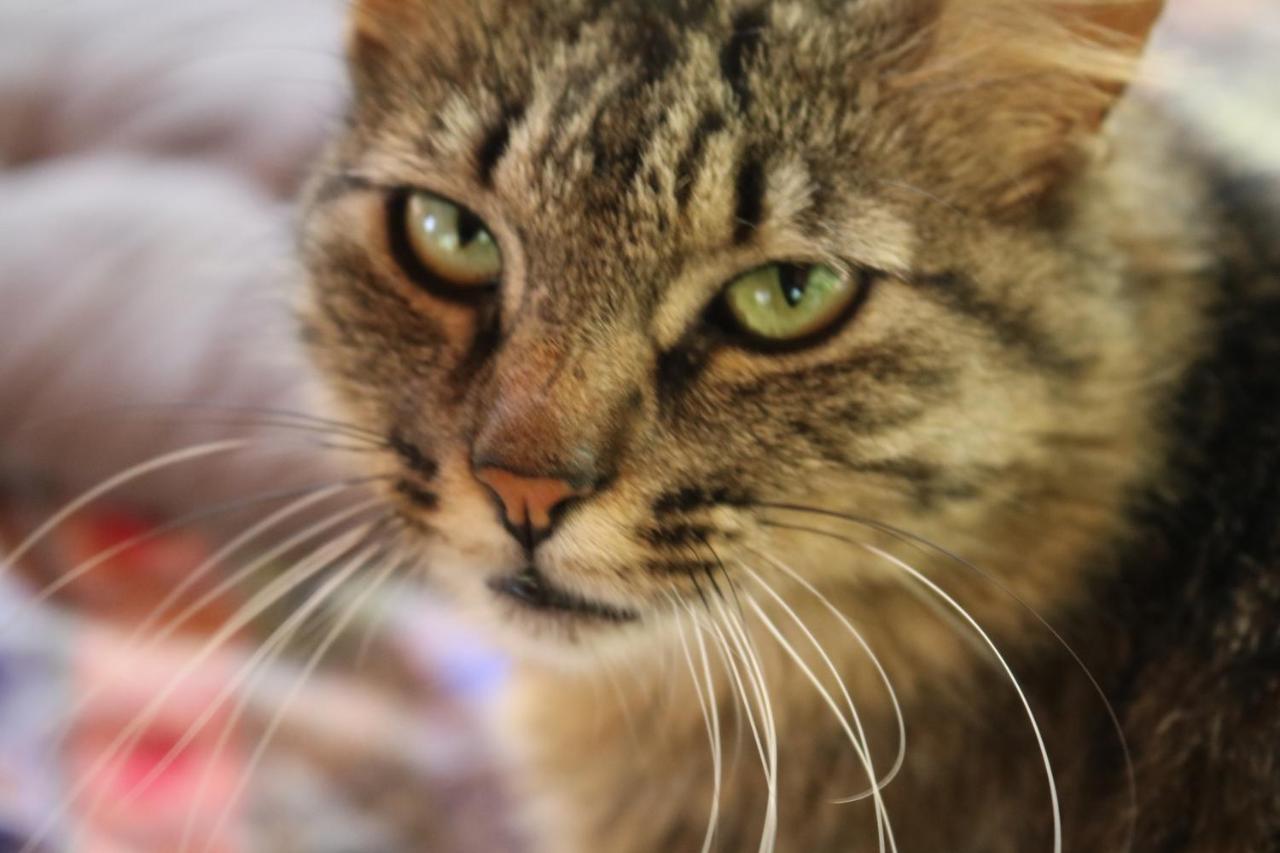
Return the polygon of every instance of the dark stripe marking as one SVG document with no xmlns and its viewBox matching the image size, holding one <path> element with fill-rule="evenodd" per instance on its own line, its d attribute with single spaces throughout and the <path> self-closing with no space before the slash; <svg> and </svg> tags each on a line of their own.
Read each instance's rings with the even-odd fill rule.
<svg viewBox="0 0 1280 853">
<path fill-rule="evenodd" d="M 919 290 L 933 297 L 941 306 L 983 324 L 1003 347 L 1021 353 L 1030 364 L 1053 373 L 1070 374 L 1079 372 L 1084 366 L 1080 359 L 1067 354 L 1054 344 L 1043 330 L 1036 327 L 1031 309 L 1013 308 L 988 299 L 973 280 L 959 273 L 951 272 L 908 280 L 922 286 Z"/>
<path fill-rule="evenodd" d="M 524 104 L 505 105 L 498 122 L 488 133 L 483 140 L 477 153 L 477 173 L 482 186 L 492 186 L 493 174 L 508 150 L 513 129 L 523 120 L 526 108 Z"/>
<path fill-rule="evenodd" d="M 684 560 L 655 560 L 645 563 L 648 571 L 655 574 L 701 576 L 708 576 L 719 569 L 719 564 L 712 561 Z"/>
<path fill-rule="evenodd" d="M 749 155 L 739 170 L 736 185 L 737 200 L 734 223 L 734 241 L 741 245 L 749 240 L 763 222 L 766 178 L 763 163 Z"/>
<path fill-rule="evenodd" d="M 720 506 L 747 507 L 753 504 L 754 500 L 749 493 L 729 487 L 718 487 L 709 489 L 695 486 L 690 486 L 661 494 L 653 502 L 653 511 L 655 515 L 661 516 Z"/>
<path fill-rule="evenodd" d="M 437 476 L 439 469 L 437 463 L 428 457 L 415 443 L 402 433 L 394 430 L 388 437 L 388 443 L 390 447 L 407 467 L 411 470 L 427 479 L 432 479 Z"/>
<path fill-rule="evenodd" d="M 436 510 L 440 504 L 438 495 L 408 480 L 400 480 L 396 485 L 396 492 L 416 506 L 428 510 Z"/>
<path fill-rule="evenodd" d="M 709 138 L 725 129 L 726 123 L 723 115 L 718 112 L 709 112 L 702 116 L 694 130 L 687 148 L 678 161 L 675 176 L 675 194 L 678 207 L 682 210 L 686 208 L 694 190 Z"/>
<path fill-rule="evenodd" d="M 751 65 L 760 53 L 763 32 L 768 20 L 762 8 L 739 13 L 733 20 L 733 32 L 728 42 L 720 52 L 720 65 L 723 76 L 731 88 L 742 112 L 748 110 L 751 103 L 751 93 L 748 80 Z"/>
<path fill-rule="evenodd" d="M 717 531 L 709 526 L 692 524 L 676 524 L 672 525 L 642 528 L 638 532 L 640 539 L 651 546 L 658 547 L 686 547 L 704 543 L 714 535 Z"/>
</svg>

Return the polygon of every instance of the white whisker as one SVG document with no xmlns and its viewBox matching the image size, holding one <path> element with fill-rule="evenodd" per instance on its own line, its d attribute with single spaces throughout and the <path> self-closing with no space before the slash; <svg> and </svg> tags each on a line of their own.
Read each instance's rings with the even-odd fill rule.
<svg viewBox="0 0 1280 853">
<path fill-rule="evenodd" d="M 960 555 L 922 536 L 879 520 L 847 513 L 791 504 L 775 503 L 761 505 L 767 508 L 798 513 L 847 522 L 885 534 L 924 553 L 940 556 L 989 583 L 1014 602 L 1044 628 L 1071 658 L 1076 666 L 1089 682 L 1105 710 L 1117 739 L 1123 760 L 1130 817 L 1122 850 L 1132 850 L 1138 812 L 1138 802 L 1136 773 L 1124 726 L 1106 691 L 1086 663 L 1053 625 L 1002 579 Z M 827 531 L 810 531 L 849 541 Z M 789 527 L 766 521 L 766 526 Z M 955 621 L 948 610 L 949 621 Z M 796 527 L 791 529 L 804 530 L 809 529 Z M 979 645 L 984 654 L 986 649 Z"/>
<path fill-rule="evenodd" d="M 722 600 L 716 599 L 728 637 L 736 648 L 747 670 L 747 674 L 761 714 L 764 736 L 768 754 L 766 774 L 769 790 L 764 823 L 759 850 L 763 853 L 771 853 L 776 845 L 778 826 L 778 746 L 776 721 L 761 660 L 758 653 L 752 645 L 745 625 L 733 617 Z"/>
<path fill-rule="evenodd" d="M 120 802 L 118 808 L 127 807 L 146 791 L 195 739 L 232 695 L 249 682 L 253 673 L 283 649 L 307 620 L 352 576 L 367 565 L 369 560 L 383 547 L 379 544 L 374 544 L 365 549 L 325 581 L 303 604 L 275 629 L 249 658 L 233 678 L 217 695 L 186 732 Z M 243 712 L 243 703 L 237 709 Z"/>
<path fill-rule="evenodd" d="M 328 496 L 311 495 L 283 508 L 240 535 L 209 557 L 169 592 L 147 617 L 123 642 L 120 655 L 101 678 L 80 695 L 77 701 L 65 714 L 65 721 L 56 737 L 56 742 L 64 741 L 76 719 L 111 685 L 112 679 L 120 675 L 130 656 L 139 652 L 147 654 L 172 636 L 186 621 L 229 592 L 237 585 L 265 568 L 273 561 L 305 542 L 348 520 L 375 505 L 379 501 L 370 500 L 338 512 L 314 524 L 263 554 L 247 566 L 234 573 L 170 620 L 159 632 L 147 638 L 148 633 L 181 596 L 234 552 L 272 527 Z M 326 545 L 303 558 L 300 563 L 306 563 L 315 558 Z"/>
<path fill-rule="evenodd" d="M 152 541 L 171 531 L 183 528 L 219 513 L 224 508 L 216 508 L 191 515 L 174 523 L 166 524 L 130 538 L 98 553 L 64 572 L 26 603 L 25 608 L 0 626 L 0 637 L 4 635 L 21 621 L 23 612 L 32 613 L 59 593 L 113 559 L 147 542 Z M 354 488 L 358 483 L 351 481 L 344 483 L 264 495 L 253 499 L 237 501 L 225 506 L 226 511 L 232 512 L 282 498 L 294 497 L 298 499 L 238 537 L 187 575 L 187 582 L 193 583 L 204 574 L 204 570 L 221 561 L 227 554 L 265 530 L 337 494 Z M 172 590 L 166 601 L 174 597 Z"/>
<path fill-rule="evenodd" d="M 856 543 L 870 553 L 877 555 L 903 570 L 942 599 L 961 616 L 982 639 L 1002 667 L 1021 701 L 1037 741 L 1043 763 L 1050 795 L 1053 819 L 1054 852 L 1062 853 L 1062 825 L 1061 810 L 1057 787 L 1047 746 L 1030 702 L 1014 672 L 997 646 L 980 624 L 951 596 L 917 570 L 897 557 L 871 545 Z"/>
<path fill-rule="evenodd" d="M 241 799 L 255 771 L 288 712 L 296 702 L 304 686 L 319 666 L 324 657 L 341 636 L 362 607 L 394 574 L 404 564 L 389 561 L 387 566 L 375 576 L 357 596 L 326 635 L 305 664 L 302 671 L 286 695 L 264 731 L 247 763 L 241 780 L 231 793 L 209 836 L 209 842 L 204 849 L 205 853 L 211 850 L 230 817 L 234 804 Z M 216 759 L 234 727 L 233 723 L 226 727 L 214 754 Z M 233 721 L 242 715 L 248 700 L 247 693 L 237 707 Z M 349 579 L 349 574 L 334 585 L 334 592 Z M 367 565 L 357 558 L 354 565 L 357 570 Z M 322 591 L 316 595 L 327 598 L 329 593 Z M 186 835 L 180 851 L 186 851 Z"/>
<path fill-rule="evenodd" d="M 708 625 L 730 679 L 730 683 L 737 701 L 736 706 L 741 709 L 753 738 L 762 768 L 766 774 L 770 771 L 763 739 L 760 734 L 745 686 L 738 668 L 735 651 L 717 624 L 712 620 Z"/>
<path fill-rule="evenodd" d="M 718 714 L 713 718 L 715 702 L 714 695 L 714 686 L 710 678 L 709 668 L 706 672 L 708 696 L 704 696 L 683 624 L 677 601 L 674 614 L 680 642 L 689 671 L 692 683 L 705 725 L 714 771 L 712 802 L 701 853 L 709 853 L 713 845 L 719 814 L 722 780 L 719 743 L 720 738 Z M 706 665 L 705 645 L 701 641 L 704 668 Z M 694 621 L 691 628 L 700 635 L 700 630 Z"/>
<path fill-rule="evenodd" d="M 353 548 L 374 529 L 375 524 L 367 524 L 344 535 L 320 550 L 310 559 L 296 566 L 258 592 L 238 611 L 237 615 L 219 630 L 192 659 L 188 661 L 160 694 L 156 695 L 139 716 L 114 739 L 104 752 L 62 798 L 46 820 L 24 845 L 20 853 L 34 853 L 69 807 L 79 799 L 93 779 L 122 751 L 127 749 L 140 738 L 151 721 L 182 683 L 216 651 L 246 625 L 297 586 L 324 569 Z"/>
<path fill-rule="evenodd" d="M 718 827 L 723 771 L 723 752 L 717 693 L 711 671 L 705 640 L 702 631 L 695 623 L 695 636 L 697 643 L 711 711 L 713 755 L 713 797 L 714 807 L 709 819 L 709 831 L 704 843 L 704 853 L 708 853 Z"/>
<path fill-rule="evenodd" d="M 883 665 L 862 634 L 845 614 L 833 605 L 828 597 L 795 570 L 782 561 L 764 552 L 751 550 L 784 573 L 808 592 L 844 627 L 867 656 L 885 687 L 895 714 L 898 738 L 898 750 L 893 766 L 879 783 L 881 791 L 895 780 L 900 773 L 905 762 L 907 743 L 905 717 L 896 691 Z M 856 798 L 836 801 L 840 803 L 847 803 L 866 798 L 869 792 Z"/>
<path fill-rule="evenodd" d="M 0 565 L 0 574 L 19 564 L 45 537 L 71 517 L 101 497 L 135 480 L 154 472 L 186 462 L 246 448 L 255 443 L 249 440 L 228 440 L 208 443 L 165 454 L 132 467 L 88 490 L 67 504 L 28 536 L 11 552 L 5 556 L 5 562 Z"/>
<path fill-rule="evenodd" d="M 888 819 L 881 794 L 882 789 L 878 781 L 870 755 L 867 738 L 842 682 L 841 688 L 850 704 L 853 717 L 857 724 L 857 734 L 850 726 L 839 706 L 808 664 L 767 615 L 754 596 L 744 593 L 748 604 L 769 632 L 806 677 L 833 712 L 863 765 L 871 785 L 869 796 L 874 799 L 878 835 L 881 853 L 885 850 L 886 830 L 891 850 L 897 850 L 892 831 L 888 826 Z M 839 675 L 830 659 L 809 631 L 801 624 L 802 629 L 814 644 L 839 681 Z"/>
</svg>

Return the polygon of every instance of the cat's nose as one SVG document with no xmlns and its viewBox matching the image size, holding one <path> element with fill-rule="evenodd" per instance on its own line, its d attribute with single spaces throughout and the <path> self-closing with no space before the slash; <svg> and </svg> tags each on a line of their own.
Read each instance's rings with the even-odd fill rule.
<svg viewBox="0 0 1280 853">
<path fill-rule="evenodd" d="M 557 517 L 557 510 L 573 500 L 588 495 L 591 490 L 574 486 L 567 478 L 526 476 L 502 467 L 487 466 L 476 469 L 475 475 L 495 496 L 500 504 L 504 526 L 530 552 L 553 532 Z"/>
</svg>

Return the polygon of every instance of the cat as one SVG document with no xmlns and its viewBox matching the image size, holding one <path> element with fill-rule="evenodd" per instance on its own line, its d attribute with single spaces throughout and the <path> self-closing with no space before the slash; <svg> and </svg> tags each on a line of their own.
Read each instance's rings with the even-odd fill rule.
<svg viewBox="0 0 1280 853">
<path fill-rule="evenodd" d="M 382 445 L 370 462 L 427 581 L 521 660 L 498 729 L 531 848 L 562 853 L 711 850 L 1166 851 L 1241 853 L 1280 849 L 1280 255 L 1272 180 L 1228 172 L 1152 99 L 1125 93 L 1161 3 L 1034 0 L 358 0 L 348 47 L 355 92 L 347 122 L 314 175 L 299 233 L 308 282 L 300 309 L 303 338 L 343 417 Z"/>
</svg>

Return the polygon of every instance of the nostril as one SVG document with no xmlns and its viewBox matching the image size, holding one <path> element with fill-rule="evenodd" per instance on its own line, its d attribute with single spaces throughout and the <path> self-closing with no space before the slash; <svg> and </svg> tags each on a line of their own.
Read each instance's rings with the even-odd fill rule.
<svg viewBox="0 0 1280 853">
<path fill-rule="evenodd" d="M 557 477 L 541 477 L 519 474 L 503 467 L 488 466 L 477 469 L 475 476 L 497 499 L 505 526 L 528 551 L 550 535 L 553 530 L 558 510 L 574 499 L 590 494 L 590 489 L 576 488 L 569 480 Z"/>
</svg>

